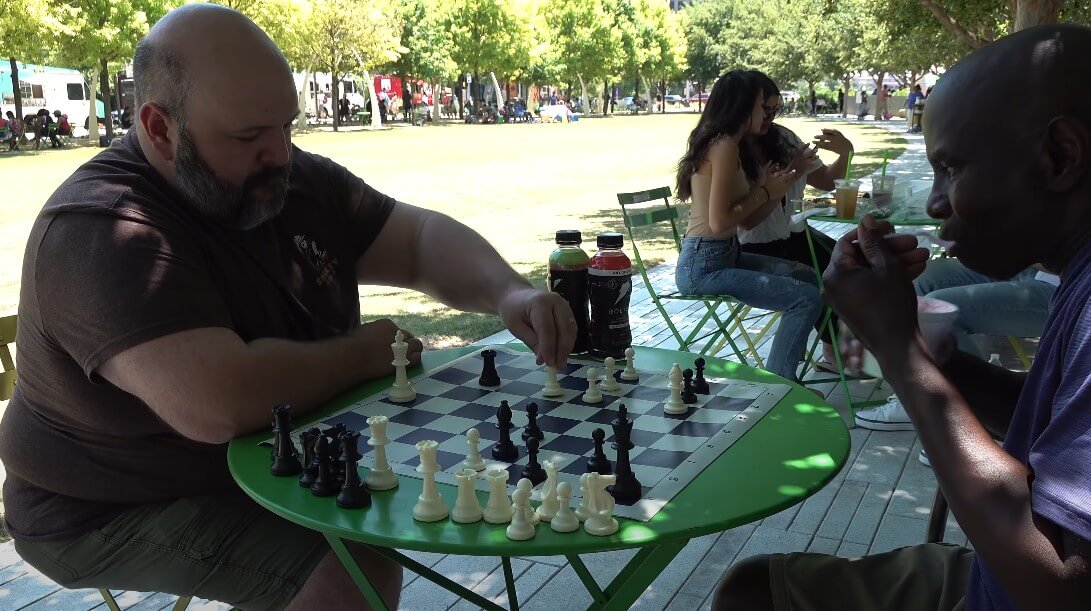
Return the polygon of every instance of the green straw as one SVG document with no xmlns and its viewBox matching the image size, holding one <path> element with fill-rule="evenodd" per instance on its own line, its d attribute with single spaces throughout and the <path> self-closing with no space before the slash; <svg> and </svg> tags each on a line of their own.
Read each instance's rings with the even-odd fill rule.
<svg viewBox="0 0 1091 611">
<path fill-rule="evenodd" d="M 881 177 L 885 178 L 887 169 L 888 157 L 889 150 L 884 149 L 883 156 L 883 160 L 881 173 Z"/>
<path fill-rule="evenodd" d="M 853 153 L 854 152 L 850 151 L 848 157 L 847 163 L 846 165 L 845 180 L 848 180 L 850 177 L 851 166 L 853 157 Z"/>
</svg>

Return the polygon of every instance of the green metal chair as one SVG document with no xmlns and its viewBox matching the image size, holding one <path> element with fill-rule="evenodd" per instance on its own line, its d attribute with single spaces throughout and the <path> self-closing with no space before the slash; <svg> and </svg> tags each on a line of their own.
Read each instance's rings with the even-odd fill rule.
<svg viewBox="0 0 1091 611">
<path fill-rule="evenodd" d="M 700 346 L 696 353 L 703 355 L 715 355 L 728 344 L 741 363 L 754 362 L 760 369 L 765 367 L 756 347 L 779 318 L 780 313 L 753 313 L 751 306 L 724 295 L 688 295 L 675 291 L 658 292 L 649 276 L 647 267 L 640 253 L 635 229 L 669 222 L 676 251 L 681 251 L 681 238 L 678 227 L 679 210 L 670 204 L 672 193 L 668 186 L 645 191 L 617 194 L 618 201 L 622 208 L 625 225 L 638 270 L 656 308 L 683 351 L 692 352 Z M 702 303 L 706 309 L 704 315 L 687 335 L 683 335 L 663 303 L 672 300 Z M 752 336 L 745 324 L 769 315 L 769 320 Z M 733 337 L 736 331 L 746 348 L 741 349 Z M 727 308 L 726 316 L 721 316 L 718 310 L 722 306 Z M 655 205 L 639 206 L 650 202 Z"/>
</svg>

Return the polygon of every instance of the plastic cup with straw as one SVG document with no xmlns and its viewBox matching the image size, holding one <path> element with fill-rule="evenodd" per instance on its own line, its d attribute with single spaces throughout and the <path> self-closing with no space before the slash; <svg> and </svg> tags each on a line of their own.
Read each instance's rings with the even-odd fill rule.
<svg viewBox="0 0 1091 611">
<path fill-rule="evenodd" d="M 839 218 L 846 219 L 855 219 L 860 182 L 850 178 L 853 153 L 850 151 L 846 166 L 845 179 L 835 180 L 835 199 L 836 213 Z"/>
<path fill-rule="evenodd" d="M 880 176 L 873 180 L 872 204 L 877 216 L 889 216 L 893 211 L 893 199 L 895 176 L 887 176 L 887 169 L 889 158 L 889 150 L 883 150 L 883 159 Z"/>
</svg>

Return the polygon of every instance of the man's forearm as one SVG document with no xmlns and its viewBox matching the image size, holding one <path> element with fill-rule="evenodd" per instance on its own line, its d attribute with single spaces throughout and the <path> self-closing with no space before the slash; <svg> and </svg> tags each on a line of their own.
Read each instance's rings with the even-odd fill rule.
<svg viewBox="0 0 1091 611">
<path fill-rule="evenodd" d="M 530 283 L 513 269 L 482 236 L 475 231 L 443 214 L 432 213 L 424 221 L 421 227 L 414 287 L 459 310 L 495 314 L 502 297 L 513 289 L 532 287 Z"/>
<path fill-rule="evenodd" d="M 1046 533 L 1035 524 L 1031 509 L 1031 475 L 1027 468 L 997 445 L 975 416 L 964 398 L 921 348 L 908 350 L 908 354 L 881 362 L 883 369 L 914 423 L 942 490 L 956 518 L 979 554 L 1021 608 L 1030 609 L 1041 608 L 1043 591 L 1064 596 L 1059 590 L 1064 567 L 1058 553 L 1057 533 Z"/>
<path fill-rule="evenodd" d="M 1004 438 L 1026 379 L 1026 374 L 1011 371 L 1004 368 L 991 365 L 972 355 L 958 351 L 941 368 L 943 374 L 962 396 L 975 415 L 992 435 L 1000 439 Z"/>
</svg>

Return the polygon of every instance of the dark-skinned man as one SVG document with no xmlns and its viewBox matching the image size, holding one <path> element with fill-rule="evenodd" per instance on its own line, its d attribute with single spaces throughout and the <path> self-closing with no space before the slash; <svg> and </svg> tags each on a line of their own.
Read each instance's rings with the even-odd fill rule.
<svg viewBox="0 0 1091 611">
<path fill-rule="evenodd" d="M 134 60 L 137 129 L 76 171 L 50 198 L 34 225 L 24 261 L 19 314 L 19 384 L 0 425 L 0 456 L 9 473 L 4 492 L 6 520 L 19 554 L 62 586 L 160 591 L 225 601 L 243 609 L 367 609 L 364 598 L 320 534 L 278 518 L 243 496 L 229 476 L 225 455 L 228 440 L 268 426 L 272 405 L 290 403 L 298 417 L 355 384 L 392 373 L 390 345 L 397 328 L 389 319 L 360 324 L 359 284 L 384 284 L 421 290 L 458 309 L 497 313 L 514 334 L 534 349 L 540 363 L 563 363 L 575 337 L 575 322 L 564 300 L 532 288 L 473 230 L 441 214 L 394 201 L 331 161 L 292 147 L 290 128 L 299 110 L 293 76 L 281 53 L 257 26 L 237 12 L 209 3 L 178 8 L 159 21 L 137 48 Z M 400 567 L 357 545 L 352 552 L 390 607 L 396 607 L 402 581 Z M 419 363 L 422 344 L 410 334 L 409 361 Z"/>
<path fill-rule="evenodd" d="M 719 610 L 815 611 L 840 609 L 898 611 L 1045 611 L 1088 609 L 1091 599 L 1091 385 L 1091 113 L 1091 29 L 1074 26 L 1043 26 L 1014 34 L 971 54 L 946 73 L 930 98 L 924 121 L 928 156 L 936 176 L 927 211 L 942 222 L 941 236 L 956 243 L 948 252 L 972 270 L 997 278 L 1009 278 L 1036 263 L 1062 276 L 1031 372 L 1023 377 L 964 353 L 925 346 L 918 328 L 912 279 L 922 272 L 927 254 L 910 238 L 887 238 L 894 228 L 869 217 L 839 242 L 825 275 L 828 298 L 865 348 L 874 354 L 917 429 L 942 490 L 974 549 L 945 545 L 922 545 L 852 560 L 814 554 L 791 554 L 749 558 L 735 565 L 720 584 L 713 607 Z M 965 113 L 966 99 L 994 99 L 991 112 Z"/>
</svg>

